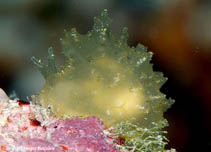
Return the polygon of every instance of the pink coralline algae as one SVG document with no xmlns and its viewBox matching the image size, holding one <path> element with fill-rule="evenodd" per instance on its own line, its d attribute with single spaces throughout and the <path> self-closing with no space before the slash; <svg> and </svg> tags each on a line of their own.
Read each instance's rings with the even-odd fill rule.
<svg viewBox="0 0 211 152">
<path fill-rule="evenodd" d="M 10 100 L 4 92 L 0 89 L 0 115 L 1 119 L 0 124 L 0 151 L 3 152 L 121 152 L 115 147 L 117 143 L 114 143 L 112 139 L 104 133 L 104 126 L 103 122 L 96 117 L 92 116 L 84 118 L 77 117 L 69 119 L 58 119 L 53 116 L 50 112 L 41 106 L 32 103 L 28 103 L 24 101 L 18 100 Z"/>
</svg>

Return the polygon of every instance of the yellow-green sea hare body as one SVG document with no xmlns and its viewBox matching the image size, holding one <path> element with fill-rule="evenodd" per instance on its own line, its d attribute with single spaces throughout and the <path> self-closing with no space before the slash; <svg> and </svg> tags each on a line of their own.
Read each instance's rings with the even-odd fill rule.
<svg viewBox="0 0 211 152">
<path fill-rule="evenodd" d="M 127 31 L 125 27 L 120 34 L 113 34 L 110 30 L 110 19 L 107 14 L 107 10 L 104 10 L 101 15 L 94 19 L 94 26 L 91 31 L 84 35 L 79 34 L 75 29 L 65 33 L 65 37 L 61 40 L 63 48 L 63 53 L 66 58 L 66 62 L 59 71 L 56 68 L 54 61 L 54 56 L 51 48 L 49 51 L 48 65 L 43 65 L 40 60 L 33 59 L 46 79 L 46 83 L 40 95 L 40 99 L 46 105 L 52 105 L 58 116 L 67 115 L 78 116 L 76 115 L 85 116 L 93 115 L 100 118 L 108 125 L 112 125 L 126 120 L 131 121 L 144 127 L 150 127 L 151 122 L 159 121 L 163 119 L 163 113 L 172 103 L 172 101 L 166 99 L 164 94 L 161 93 L 159 89 L 166 80 L 161 73 L 153 71 L 150 62 L 153 53 L 147 51 L 144 46 L 139 44 L 136 48 L 132 47 L 132 48 L 127 45 Z"/>
<path fill-rule="evenodd" d="M 145 98 L 143 94 L 143 90 L 140 83 L 138 79 L 129 68 L 124 68 L 121 64 L 114 60 L 110 59 L 106 57 L 99 57 L 88 66 L 90 66 L 88 69 L 86 64 L 82 65 L 81 64 L 79 76 L 76 72 L 72 72 L 72 80 L 64 80 L 59 78 L 65 75 L 58 76 L 55 86 L 51 89 L 41 93 L 41 98 L 44 99 L 45 103 L 52 105 L 55 107 L 59 108 L 57 114 L 60 116 L 64 114 L 71 115 L 83 115 L 81 116 L 92 115 L 97 116 L 102 119 L 108 124 L 118 122 L 122 120 L 127 120 L 133 118 L 142 117 L 147 110 L 140 110 L 140 108 L 144 108 L 145 103 Z"/>
</svg>

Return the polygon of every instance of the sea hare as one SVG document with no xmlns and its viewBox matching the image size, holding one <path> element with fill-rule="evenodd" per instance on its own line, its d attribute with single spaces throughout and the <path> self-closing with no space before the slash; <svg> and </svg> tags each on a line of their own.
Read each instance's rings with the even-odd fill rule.
<svg viewBox="0 0 211 152">
<path fill-rule="evenodd" d="M 43 75 L 46 81 L 41 93 L 33 98 L 37 108 L 39 104 L 46 106 L 42 109 L 48 109 L 52 110 L 56 117 L 50 118 L 59 120 L 43 129 L 51 129 L 56 133 L 50 133 L 51 140 L 44 143 L 51 146 L 52 142 L 60 145 L 58 148 L 65 150 L 72 148 L 71 152 L 75 151 L 80 152 L 84 151 L 107 152 L 117 151 L 126 152 L 155 152 L 159 151 L 166 152 L 172 152 L 176 150 L 165 150 L 165 145 L 167 144 L 167 140 L 162 129 L 167 126 L 167 121 L 163 118 L 163 114 L 173 103 L 173 99 L 166 99 L 166 96 L 160 92 L 160 88 L 166 81 L 162 73 L 153 71 L 152 65 L 150 62 L 152 56 L 152 52 L 148 52 L 145 46 L 138 44 L 137 47 L 129 47 L 127 44 L 128 33 L 125 27 L 120 34 L 112 33 L 110 27 L 111 20 L 108 16 L 106 9 L 99 16 L 94 18 L 94 25 L 91 31 L 84 35 L 80 34 L 74 29 L 65 32 L 65 36 L 61 41 L 65 58 L 65 64 L 59 68 L 55 65 L 55 57 L 51 46 L 48 51 L 48 60 L 46 65 L 42 61 L 33 57 L 32 60 Z M 22 123 L 30 124 L 30 122 L 39 128 L 39 131 L 44 132 L 41 127 L 43 120 L 33 119 Z M 33 139 L 32 146 L 37 143 L 41 144 L 42 137 Z M 27 103 L 19 102 L 19 105 L 27 106 Z M 22 140 L 20 144 L 24 144 L 26 140 Z M 83 140 L 78 136 L 84 136 Z M 74 117 L 72 120 L 67 117 Z M 45 122 L 51 122 L 50 119 Z M 105 130 L 102 121 L 105 125 Z M 67 119 L 61 120 L 63 118 Z"/>
<path fill-rule="evenodd" d="M 152 122 L 157 122 L 163 120 L 163 112 L 174 102 L 170 99 L 166 99 L 165 95 L 160 92 L 160 88 L 166 80 L 161 72 L 154 72 L 150 63 L 152 52 L 147 52 L 147 48 L 140 44 L 136 47 L 129 47 L 127 44 L 128 33 L 127 35 L 127 28 L 124 28 L 120 34 L 116 34 L 112 33 L 110 27 L 111 19 L 108 17 L 107 10 L 104 10 L 100 16 L 94 18 L 94 24 L 93 29 L 84 35 L 80 34 L 74 29 L 65 32 L 65 37 L 61 41 L 63 49 L 63 53 L 66 58 L 65 63 L 61 68 L 56 68 L 55 59 L 53 52 L 53 48 L 49 48 L 48 64 L 43 64 L 42 61 L 33 57 L 33 60 L 45 78 L 46 82 L 39 96 L 41 102 L 45 105 L 51 105 L 58 116 L 66 115 L 81 116 L 96 116 L 103 120 L 106 125 L 111 126 L 119 123 L 122 121 L 129 121 L 143 127 L 152 127 Z"/>
</svg>

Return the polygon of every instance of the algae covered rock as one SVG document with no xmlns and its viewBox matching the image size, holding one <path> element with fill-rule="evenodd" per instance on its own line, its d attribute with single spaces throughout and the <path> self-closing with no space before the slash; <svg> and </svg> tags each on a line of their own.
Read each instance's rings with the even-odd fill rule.
<svg viewBox="0 0 211 152">
<path fill-rule="evenodd" d="M 53 114 L 50 110 L 43 107 L 31 101 L 13 100 L 8 98 L 4 91 L 0 89 L 0 115 L 1 119 L 0 124 L 0 151 L 3 152 L 56 152 L 120 152 L 115 143 L 111 138 L 104 133 L 104 126 L 103 122 L 94 116 L 90 117 L 83 118 L 77 117 L 73 118 L 59 119 L 55 118 Z"/>
</svg>

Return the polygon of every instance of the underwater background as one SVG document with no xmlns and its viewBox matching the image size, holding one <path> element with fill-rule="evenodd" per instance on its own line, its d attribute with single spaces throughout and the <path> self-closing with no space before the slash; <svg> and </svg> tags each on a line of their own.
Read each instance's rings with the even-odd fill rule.
<svg viewBox="0 0 211 152">
<path fill-rule="evenodd" d="M 161 91 L 176 101 L 172 107 L 165 113 L 165 117 L 169 121 L 168 134 L 169 142 L 168 147 L 176 148 L 178 152 L 209 151 L 211 148 L 211 123 L 210 119 L 211 113 L 211 14 L 211 1 L 207 0 L 191 0 L 187 1 L 181 0 L 88 0 L 25 0 L 15 0 L 11 1 L 5 0 L 0 0 L 0 87 L 6 91 L 11 97 L 15 92 L 19 98 L 27 100 L 27 96 L 38 93 L 41 89 L 44 83 L 44 79 L 31 62 L 31 56 L 38 56 L 44 59 L 47 55 L 47 50 L 49 46 L 54 46 L 58 64 L 62 64 L 63 57 L 61 53 L 61 46 L 58 38 L 64 37 L 64 29 L 68 30 L 74 27 L 83 34 L 90 30 L 93 24 L 93 17 L 98 15 L 105 7 L 113 21 L 111 26 L 114 32 L 119 32 L 124 27 L 128 27 L 129 38 L 128 43 L 131 46 L 135 46 L 140 43 L 148 47 L 148 50 L 154 53 L 152 61 L 154 65 L 154 70 L 163 72 L 165 77 L 169 78 L 162 88 Z"/>
</svg>

